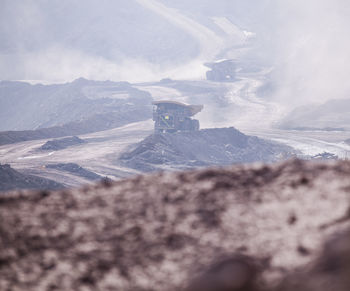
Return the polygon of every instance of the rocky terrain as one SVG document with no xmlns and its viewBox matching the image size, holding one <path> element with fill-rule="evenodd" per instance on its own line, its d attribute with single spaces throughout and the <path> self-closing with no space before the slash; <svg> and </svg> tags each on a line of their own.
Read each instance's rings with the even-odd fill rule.
<svg viewBox="0 0 350 291">
<path fill-rule="evenodd" d="M 108 119 L 115 122 L 119 121 L 125 124 L 150 118 L 151 114 L 151 103 L 152 99 L 149 93 L 135 88 L 130 84 L 126 82 L 96 81 L 92 81 L 81 78 L 72 82 L 63 84 L 43 85 L 39 84 L 33 85 L 23 82 L 0 81 L 0 131 L 17 131 L 36 130 L 48 128 L 62 128 L 61 131 L 69 129 L 79 131 L 86 130 L 90 126 L 94 127 L 94 121 L 98 126 L 105 125 L 104 129 L 110 128 L 107 123 Z M 75 135 L 70 133 L 64 135 Z M 130 116 L 131 121 L 127 120 Z"/>
<path fill-rule="evenodd" d="M 68 188 L 75 187 L 90 183 L 92 181 L 68 172 L 57 169 L 47 168 L 46 165 L 65 164 L 73 163 L 82 167 L 103 177 L 107 176 L 112 179 L 119 179 L 127 176 L 134 175 L 137 171 L 115 165 L 115 161 L 121 152 L 125 151 L 127 147 L 140 141 L 152 133 L 153 129 L 153 122 L 150 120 L 138 122 L 111 129 L 77 136 L 86 142 L 58 150 L 42 150 L 40 149 L 44 144 L 52 139 L 44 139 L 27 141 L 0 146 L 0 164 L 9 164 L 15 169 L 24 173 L 39 176 L 56 181 L 64 185 Z"/>
<path fill-rule="evenodd" d="M 292 148 L 276 143 L 257 138 L 258 137 L 248 136 L 233 128 L 216 128 L 214 129 L 205 129 L 195 132 L 183 132 L 159 134 L 153 134 L 137 144 L 131 147 L 119 157 L 119 161 L 122 165 L 131 168 L 144 172 L 166 169 L 187 169 L 207 166 L 212 165 L 227 165 L 241 163 L 250 163 L 259 161 L 264 162 L 273 162 L 288 158 L 296 153 Z"/>
<path fill-rule="evenodd" d="M 84 178 L 90 180 L 94 181 L 102 179 L 103 178 L 99 175 L 91 171 L 87 170 L 83 168 L 77 164 L 73 163 L 61 163 L 57 164 L 49 164 L 45 166 L 46 168 L 59 170 L 61 171 L 65 171 Z"/>
<path fill-rule="evenodd" d="M 186 289 L 192 291 L 253 290 L 287 291 L 293 290 L 312 291 L 349 291 L 349 235 L 345 233 L 350 226 L 350 163 L 342 161 L 327 163 L 315 163 L 296 160 L 279 164 L 242 166 L 205 169 L 190 172 L 160 173 L 111 183 L 107 181 L 101 184 L 77 189 L 52 192 L 28 192 L 6 193 L 0 196 L 0 290 L 182 290 Z"/>
<path fill-rule="evenodd" d="M 0 191 L 7 191 L 17 189 L 51 189 L 51 190 L 63 188 L 63 185 L 52 180 L 47 179 L 40 177 L 36 177 L 38 176 L 24 174 L 11 168 L 11 166 L 7 164 L 1 165 L 0 163 Z"/>
<path fill-rule="evenodd" d="M 75 136 L 72 137 L 69 137 L 65 138 L 52 140 L 48 141 L 43 145 L 39 148 L 42 150 L 47 150 L 52 151 L 52 150 L 56 151 L 57 150 L 61 150 L 71 146 L 78 145 L 80 145 L 87 142 Z"/>
</svg>

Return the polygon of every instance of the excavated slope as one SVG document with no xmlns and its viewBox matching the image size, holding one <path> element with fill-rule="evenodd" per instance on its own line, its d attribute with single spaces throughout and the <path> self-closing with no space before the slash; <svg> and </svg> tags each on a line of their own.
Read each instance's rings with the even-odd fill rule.
<svg viewBox="0 0 350 291">
<path fill-rule="evenodd" d="M 236 164 L 259 162 L 274 162 L 284 160 L 297 154 L 292 148 L 278 143 L 269 141 L 253 136 L 246 135 L 231 126 L 230 128 L 219 128 L 203 129 L 199 131 L 155 134 L 152 134 L 140 142 L 132 146 L 119 157 L 119 163 L 124 166 L 144 172 L 149 172 L 159 170 L 179 169 L 184 170 L 207 166 L 220 166 Z"/>
<path fill-rule="evenodd" d="M 55 190 L 64 188 L 63 185 L 52 180 L 47 179 L 40 177 L 32 175 L 28 175 L 15 170 L 11 166 L 7 164 L 0 164 L 0 192 L 18 189 L 34 189 L 38 190 L 43 189 L 48 189 Z M 1 197 L 2 193 L 0 193 Z"/>
<path fill-rule="evenodd" d="M 252 256 L 262 267 L 261 279 L 269 284 L 315 260 L 319 256 L 324 240 L 330 236 L 347 229 L 350 225 L 349 213 L 350 197 L 350 162 L 313 163 L 295 160 L 275 165 L 258 165 L 199 170 L 179 173 L 162 173 L 136 177 L 111 184 L 107 182 L 92 187 L 54 192 L 27 192 L 7 193 L 0 195 L 0 290 L 180 290 L 185 287 L 214 261 L 236 254 Z M 257 290 L 249 288 L 225 290 Z"/>
</svg>

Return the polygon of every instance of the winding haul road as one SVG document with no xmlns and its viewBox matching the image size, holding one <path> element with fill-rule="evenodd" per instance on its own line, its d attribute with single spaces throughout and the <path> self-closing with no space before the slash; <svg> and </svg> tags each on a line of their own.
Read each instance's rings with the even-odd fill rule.
<svg viewBox="0 0 350 291">
<path fill-rule="evenodd" d="M 248 135 L 254 135 L 262 138 L 276 141 L 290 146 L 301 152 L 301 155 L 316 155 L 325 152 L 332 153 L 343 159 L 350 159 L 350 146 L 343 141 L 350 138 L 350 132 L 342 131 L 307 131 L 281 130 L 277 128 L 276 124 L 287 112 L 286 108 L 280 104 L 257 97 L 257 90 L 263 83 L 262 74 L 242 77 L 234 83 L 221 83 L 220 86 L 225 86 L 227 91 L 225 98 L 226 104 L 224 108 L 218 106 L 218 100 L 214 100 L 206 99 L 203 101 L 205 106 L 203 112 L 197 115 L 201 123 L 202 127 L 228 127 L 233 126 Z M 172 99 L 180 102 L 191 103 L 191 96 L 169 87 L 161 86 L 145 86 L 141 89 L 150 92 L 155 99 Z M 203 85 L 208 85 L 204 80 Z"/>
<path fill-rule="evenodd" d="M 302 155 L 309 155 L 313 156 L 325 152 L 332 153 L 343 159 L 350 159 L 350 145 L 345 143 L 345 140 L 350 138 L 350 132 L 346 131 L 310 131 L 282 130 L 277 128 L 277 123 L 284 115 L 288 111 L 285 107 L 275 102 L 270 102 L 257 97 L 256 91 L 262 83 L 258 79 L 252 78 L 246 78 L 241 80 L 241 85 L 234 84 L 232 89 L 228 94 L 228 98 L 231 98 L 233 104 L 237 104 L 244 108 L 244 112 L 234 124 L 240 130 L 246 134 L 253 135 L 266 139 L 273 140 L 288 145 L 301 152 Z"/>
</svg>

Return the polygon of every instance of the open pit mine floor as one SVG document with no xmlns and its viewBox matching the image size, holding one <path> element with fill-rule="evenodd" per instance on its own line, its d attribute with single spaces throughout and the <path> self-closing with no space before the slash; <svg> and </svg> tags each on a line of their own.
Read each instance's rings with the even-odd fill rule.
<svg viewBox="0 0 350 291">
<path fill-rule="evenodd" d="M 44 151 L 39 148 L 50 139 L 30 141 L 6 145 L 0 147 L 0 164 L 10 164 L 12 168 L 26 174 L 34 175 L 53 180 L 67 187 L 74 187 L 92 182 L 87 179 L 70 173 L 45 166 L 51 164 L 74 163 L 102 177 L 108 177 L 112 179 L 118 179 L 141 173 L 142 169 L 131 168 L 118 162 L 120 155 L 133 145 L 140 142 L 153 133 L 153 122 L 150 120 L 141 122 L 133 123 L 124 126 L 109 130 L 78 136 L 86 142 L 81 144 L 55 151 Z M 327 152 L 333 153 L 342 159 L 346 159 L 350 158 L 350 145 L 343 142 L 350 137 L 350 132 L 293 131 L 281 130 L 266 128 L 253 128 L 249 126 L 241 124 L 237 129 L 241 130 L 245 134 L 257 136 L 264 139 L 274 141 L 291 147 L 300 153 L 300 157 Z"/>
<path fill-rule="evenodd" d="M 38 149 L 50 139 L 30 141 L 1 146 L 0 149 L 0 164 L 10 164 L 12 168 L 26 173 L 35 175 L 54 180 L 68 187 L 78 186 L 90 182 L 86 179 L 68 173 L 45 167 L 47 164 L 70 163 L 75 163 L 103 177 L 120 178 L 137 173 L 137 171 L 118 166 L 113 162 L 118 158 L 118 154 L 124 150 L 130 145 L 139 142 L 147 136 L 152 133 L 153 127 L 152 121 L 134 123 L 121 127 L 109 130 L 78 136 L 87 143 L 56 151 L 45 151 Z"/>
</svg>

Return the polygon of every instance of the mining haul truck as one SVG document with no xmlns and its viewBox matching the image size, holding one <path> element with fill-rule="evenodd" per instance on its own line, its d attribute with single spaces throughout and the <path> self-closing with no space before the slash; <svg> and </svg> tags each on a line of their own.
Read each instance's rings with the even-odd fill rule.
<svg viewBox="0 0 350 291">
<path fill-rule="evenodd" d="M 153 119 L 155 122 L 155 132 L 165 132 L 188 131 L 194 131 L 199 130 L 199 121 L 195 119 L 191 119 L 191 117 L 198 113 L 203 109 L 203 105 L 189 105 L 174 101 L 156 101 L 151 103 L 154 105 L 153 115 Z"/>
</svg>

